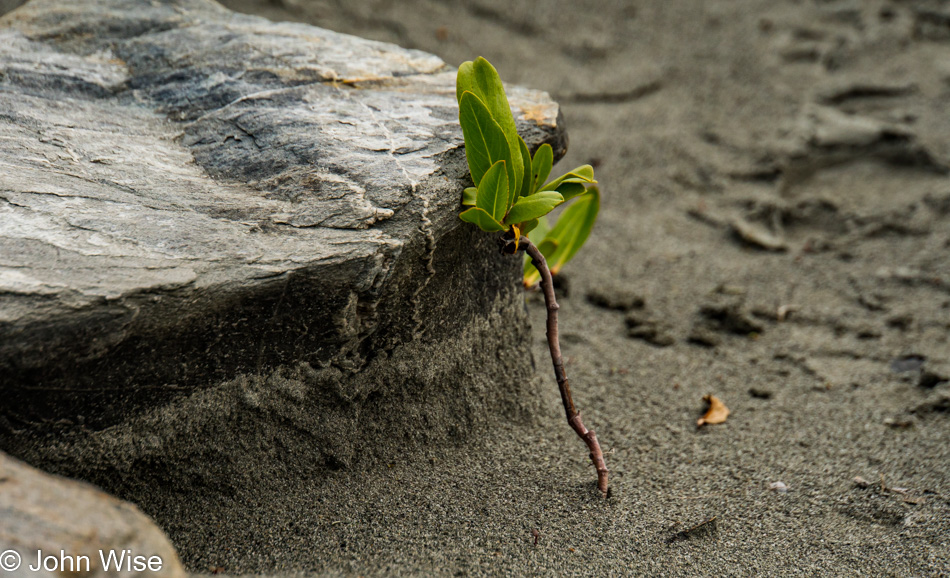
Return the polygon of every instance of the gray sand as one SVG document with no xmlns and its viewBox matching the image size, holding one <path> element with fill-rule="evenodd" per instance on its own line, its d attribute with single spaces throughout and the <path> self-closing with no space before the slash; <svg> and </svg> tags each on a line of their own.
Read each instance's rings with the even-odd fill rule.
<svg viewBox="0 0 950 578">
<path fill-rule="evenodd" d="M 536 294 L 528 297 L 542 410 L 533 422 L 506 425 L 480 441 L 453 448 L 407 448 L 386 466 L 335 472 L 327 480 L 288 479 L 281 495 L 208 497 L 205 508 L 159 520 L 195 571 L 388 575 L 950 575 L 950 382 L 950 281 L 950 66 L 950 12 L 937 2 L 765 1 L 594 2 L 590 1 L 362 2 L 230 0 L 225 5 L 277 19 L 292 19 L 433 52 L 453 65 L 481 54 L 498 66 L 504 80 L 550 91 L 562 104 L 573 144 L 559 169 L 594 161 L 605 192 L 601 219 L 591 242 L 564 272 L 570 291 L 561 302 L 562 343 L 577 404 L 605 447 L 612 474 L 612 496 L 599 500 L 583 445 L 564 422 L 544 346 L 542 303 Z M 628 338 L 624 313 L 588 303 L 589 292 L 615 297 L 627 291 L 644 297 L 645 307 L 631 314 L 650 329 Z M 710 392 L 733 410 L 727 423 L 696 429 Z M 788 250 L 768 252 L 735 232 L 767 230 Z M 768 488 L 776 481 L 787 485 L 786 494 Z"/>
<path fill-rule="evenodd" d="M 542 301 L 529 297 L 543 409 L 535 423 L 511 424 L 476 444 L 394 454 L 389 468 L 337 473 L 328 481 L 288 480 L 285 494 L 210 504 L 201 525 L 170 529 L 192 568 L 242 573 L 267 568 L 355 574 L 872 575 L 926 576 L 950 574 L 950 384 L 922 387 L 921 375 L 950 376 L 950 142 L 949 91 L 950 13 L 929 2 L 695 2 L 633 3 L 619 2 L 364 2 L 341 10 L 334 2 L 230 0 L 227 5 L 278 19 L 297 20 L 434 52 L 453 64 L 484 54 L 509 81 L 547 90 L 562 104 L 573 144 L 560 169 L 595 160 L 605 196 L 601 219 L 589 246 L 565 271 L 571 292 L 561 303 L 563 343 L 577 403 L 606 448 L 613 477 L 611 499 L 599 500 L 583 445 L 564 423 L 544 344 Z M 628 337 L 623 313 L 591 305 L 585 297 L 591 292 L 640 294 L 646 307 L 634 314 L 676 341 L 666 348 Z M 727 224 L 734 218 L 770 231 L 789 246 L 785 252 L 767 251 L 742 241 Z M 707 392 L 720 397 L 733 411 L 727 423 L 696 430 Z M 270 529 L 251 551 L 229 549 L 230 538 L 262 518 Z M 731 333 L 729 320 L 758 324 L 759 331 Z M 913 357 L 896 373 L 891 361 L 908 354 L 926 358 L 921 370 Z M 703 321 L 702 306 L 724 312 L 726 322 Z M 715 348 L 688 342 L 690 335 L 716 343 Z M 784 321 L 776 319 L 782 305 L 795 307 Z M 692 532 L 682 532 L 713 517 L 715 521 Z M 768 489 L 781 480 L 788 493 Z"/>
</svg>

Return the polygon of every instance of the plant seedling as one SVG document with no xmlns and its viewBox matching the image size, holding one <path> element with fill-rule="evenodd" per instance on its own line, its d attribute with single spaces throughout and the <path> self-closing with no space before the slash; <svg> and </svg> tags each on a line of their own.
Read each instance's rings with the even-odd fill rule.
<svg viewBox="0 0 950 578">
<path fill-rule="evenodd" d="M 542 145 L 532 156 L 524 140 L 519 134 L 499 75 L 488 61 L 481 57 L 460 65 L 457 78 L 457 97 L 459 105 L 459 121 L 463 131 L 466 155 L 474 186 L 463 190 L 463 205 L 469 206 L 458 216 L 487 232 L 501 232 L 502 252 L 508 254 L 526 253 L 524 283 L 527 288 L 540 282 L 547 309 L 547 339 L 556 378 L 569 425 L 586 444 L 597 472 L 599 492 L 606 497 L 608 488 L 608 471 L 596 434 L 585 427 L 574 404 L 559 345 L 558 310 L 552 278 L 577 252 L 587 239 L 598 214 L 600 198 L 592 166 L 584 165 L 548 182 L 553 163 L 553 148 L 547 144 Z M 573 201 L 561 214 L 553 228 L 548 226 L 546 215 L 567 201 Z"/>
</svg>

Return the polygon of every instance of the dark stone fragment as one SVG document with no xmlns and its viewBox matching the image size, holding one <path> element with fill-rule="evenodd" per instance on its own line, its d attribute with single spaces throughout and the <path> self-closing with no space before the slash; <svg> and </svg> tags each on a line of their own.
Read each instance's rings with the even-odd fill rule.
<svg viewBox="0 0 950 578">
<path fill-rule="evenodd" d="M 896 373 L 904 373 L 919 370 L 924 366 L 926 359 L 924 356 L 914 354 L 910 354 L 893 359 L 890 365 L 891 370 Z"/>
<path fill-rule="evenodd" d="M 759 399 L 770 399 L 773 397 L 773 393 L 771 391 L 754 387 L 749 389 L 749 394 L 753 397 Z"/>
</svg>

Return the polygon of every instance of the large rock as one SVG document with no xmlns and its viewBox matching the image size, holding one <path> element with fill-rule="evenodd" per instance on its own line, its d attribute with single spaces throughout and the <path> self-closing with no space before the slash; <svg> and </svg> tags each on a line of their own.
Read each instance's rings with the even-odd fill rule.
<svg viewBox="0 0 950 578">
<path fill-rule="evenodd" d="M 0 396 L 0 448 L 50 470 L 89 479 L 161 516 L 180 499 L 195 499 L 200 491 L 264 491 L 273 475 L 309 475 L 404 451 L 404 446 L 463 437 L 495 420 L 525 415 L 530 408 L 532 371 L 517 260 L 497 254 L 493 238 L 457 220 L 461 189 L 469 182 L 454 98 L 454 71 L 434 56 L 305 26 L 236 15 L 206 0 L 35 0 L 0 19 Z M 545 94 L 514 88 L 510 92 L 520 128 L 533 148 L 550 141 L 562 155 L 566 138 L 557 121 L 558 108 Z"/>
<path fill-rule="evenodd" d="M 7 578 L 39 578 L 60 576 L 87 577 L 114 577 L 148 576 L 156 578 L 184 578 L 185 574 L 173 547 L 153 522 L 133 505 L 120 501 L 86 484 L 45 474 L 0 452 L 0 569 Z"/>
</svg>

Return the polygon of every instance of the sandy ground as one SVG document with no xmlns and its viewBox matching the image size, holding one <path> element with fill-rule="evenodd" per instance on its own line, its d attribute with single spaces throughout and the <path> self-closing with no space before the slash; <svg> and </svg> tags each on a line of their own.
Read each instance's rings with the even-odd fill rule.
<svg viewBox="0 0 950 578">
<path fill-rule="evenodd" d="M 628 2 L 549 0 L 389 1 L 227 0 L 232 8 L 283 20 L 297 20 L 433 52 L 453 65 L 481 54 L 496 64 L 505 80 L 547 90 L 561 102 L 573 144 L 559 168 L 594 163 L 605 194 L 601 218 L 591 242 L 564 273 L 569 289 L 561 304 L 563 343 L 576 401 L 608 452 L 613 495 L 599 500 L 583 445 L 566 426 L 547 361 L 540 299 L 529 298 L 545 409 L 534 424 L 513 424 L 462 448 L 434 448 L 392 456 L 390 467 L 337 473 L 327 483 L 288 479 L 282 495 L 210 500 L 201 524 L 167 528 L 191 568 L 200 571 L 390 575 L 859 575 L 950 576 L 950 382 L 950 227 L 950 11 L 939 1 L 779 0 Z M 725 424 L 696 428 L 707 394 L 717 395 L 733 411 Z M 644 304 L 625 311 L 604 306 L 637 298 Z"/>
<path fill-rule="evenodd" d="M 570 292 L 562 301 L 563 344 L 577 402 L 609 453 L 613 495 L 600 501 L 583 447 L 563 421 L 554 381 L 548 372 L 541 301 L 529 298 L 546 411 L 535 424 L 514 424 L 471 446 L 392 456 L 389 469 L 341 474 L 316 488 L 292 479 L 279 502 L 223 504 L 209 531 L 173 528 L 175 539 L 189 541 L 187 564 L 239 573 L 270 567 L 335 574 L 848 575 L 950 575 L 950 383 L 950 289 L 950 12 L 940 2 L 833 1 L 646 2 L 568 1 L 364 2 L 228 0 L 228 6 L 278 19 L 297 20 L 434 52 L 453 65 L 483 54 L 511 81 L 550 91 L 562 104 L 573 144 L 562 166 L 595 163 L 605 193 L 601 218 L 589 246 L 565 271 Z M 727 423 L 696 429 L 710 392 L 733 410 Z M 254 551 L 228 549 L 231 536 L 263 517 L 269 533 L 256 536 Z M 644 306 L 624 312 L 602 304 L 642 297 Z M 769 489 L 773 482 L 784 482 L 788 492 Z"/>
</svg>

